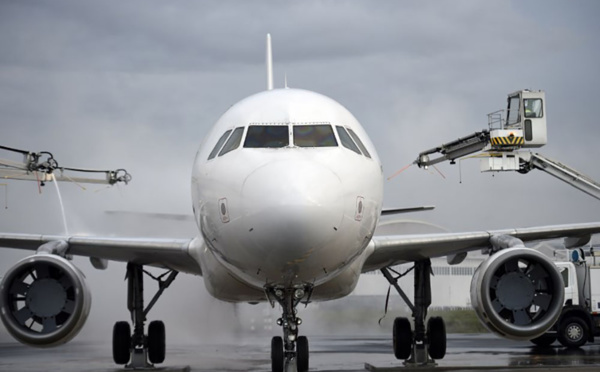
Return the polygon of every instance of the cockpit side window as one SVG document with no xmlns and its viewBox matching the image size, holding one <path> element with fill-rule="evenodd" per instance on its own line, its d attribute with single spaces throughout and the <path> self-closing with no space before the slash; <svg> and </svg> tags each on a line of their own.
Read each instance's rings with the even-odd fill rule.
<svg viewBox="0 0 600 372">
<path fill-rule="evenodd" d="M 336 147 L 337 143 L 331 125 L 296 125 L 293 127 L 294 145 L 300 147 Z"/>
<path fill-rule="evenodd" d="M 227 139 L 232 130 L 228 130 L 222 135 L 211 152 L 208 158 L 208 160 L 213 159 L 217 154 Z"/>
<path fill-rule="evenodd" d="M 225 144 L 223 148 L 219 153 L 219 157 L 227 153 L 234 150 L 239 147 L 243 133 L 244 129 L 244 127 L 237 127 L 233 132 Z"/>
<path fill-rule="evenodd" d="M 336 129 L 342 145 L 347 148 L 355 152 L 360 155 L 361 153 L 358 147 L 357 146 L 348 134 L 346 130 L 346 129 L 341 126 L 336 126 Z"/>
<path fill-rule="evenodd" d="M 350 135 L 354 140 L 359 147 L 362 152 L 366 157 L 371 158 L 371 156 L 364 145 L 360 139 L 355 133 L 352 129 L 348 128 L 348 131 Z"/>
<path fill-rule="evenodd" d="M 244 148 L 281 148 L 289 145 L 289 133 L 288 126 L 278 126 L 252 125 L 248 127 L 248 132 L 244 144 Z"/>
</svg>

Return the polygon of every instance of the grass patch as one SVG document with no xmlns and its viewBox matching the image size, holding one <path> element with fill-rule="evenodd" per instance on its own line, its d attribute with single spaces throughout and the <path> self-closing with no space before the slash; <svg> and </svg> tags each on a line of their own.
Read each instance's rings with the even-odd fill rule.
<svg viewBox="0 0 600 372">
<path fill-rule="evenodd" d="M 464 309 L 458 310 L 438 310 L 430 311 L 428 315 L 429 317 L 436 316 L 441 316 L 445 321 L 447 333 L 487 333 L 489 332 L 485 326 L 480 322 L 474 310 Z"/>
</svg>

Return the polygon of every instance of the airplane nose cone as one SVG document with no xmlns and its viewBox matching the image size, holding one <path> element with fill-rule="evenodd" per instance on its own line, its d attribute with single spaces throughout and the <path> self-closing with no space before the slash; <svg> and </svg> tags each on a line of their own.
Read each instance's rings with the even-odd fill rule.
<svg viewBox="0 0 600 372">
<path fill-rule="evenodd" d="M 324 249 L 334 240 L 336 232 L 342 221 L 343 215 L 343 188 L 339 177 L 327 167 L 312 162 L 299 160 L 293 161 L 288 160 L 271 162 L 255 171 L 247 177 L 243 187 L 244 215 L 244 224 L 247 229 L 248 242 L 254 245 L 257 250 L 263 253 L 261 260 L 272 260 L 288 266 L 308 261 L 318 251 Z"/>
</svg>

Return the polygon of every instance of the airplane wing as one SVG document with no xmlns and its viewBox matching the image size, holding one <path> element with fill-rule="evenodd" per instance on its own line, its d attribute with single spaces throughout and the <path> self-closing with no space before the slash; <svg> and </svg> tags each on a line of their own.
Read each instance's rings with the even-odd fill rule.
<svg viewBox="0 0 600 372">
<path fill-rule="evenodd" d="M 0 233 L 0 247 L 30 250 L 34 251 L 44 244 L 51 242 L 66 242 L 68 246 L 68 254 L 93 258 L 135 263 L 143 265 L 162 267 L 194 274 L 201 275 L 201 270 L 195 259 L 191 257 L 189 250 L 192 243 L 198 239 L 146 239 L 75 236 L 65 236 L 22 234 Z"/>
<path fill-rule="evenodd" d="M 407 262 L 413 262 L 428 258 L 448 256 L 462 254 L 469 251 L 484 249 L 492 247 L 490 239 L 496 236 L 511 236 L 526 242 L 564 238 L 569 238 L 568 242 L 573 246 L 586 244 L 590 239 L 592 234 L 600 233 L 600 222 L 595 223 L 577 224 L 498 230 L 461 233 L 443 233 L 408 235 L 375 235 L 372 240 L 372 250 L 363 267 L 363 272 L 370 271 Z"/>
</svg>

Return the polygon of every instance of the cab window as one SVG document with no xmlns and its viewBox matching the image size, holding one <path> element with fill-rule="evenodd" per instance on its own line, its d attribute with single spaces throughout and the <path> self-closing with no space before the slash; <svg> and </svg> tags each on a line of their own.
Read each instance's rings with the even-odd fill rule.
<svg viewBox="0 0 600 372">
<path fill-rule="evenodd" d="M 517 124 L 519 121 L 519 111 L 520 101 L 518 96 L 514 96 L 516 97 L 510 97 L 509 102 L 508 100 L 507 119 L 506 124 L 510 126 L 511 125 Z"/>
<path fill-rule="evenodd" d="M 525 99 L 523 100 L 524 104 L 525 118 L 539 118 L 543 117 L 542 100 L 540 99 Z"/>
<path fill-rule="evenodd" d="M 348 128 L 348 131 L 350 135 L 354 140 L 359 147 L 362 152 L 366 157 L 371 158 L 371 156 L 364 145 L 360 139 L 355 133 L 352 129 Z"/>
<path fill-rule="evenodd" d="M 338 145 L 334 135 L 331 125 L 296 125 L 293 127 L 294 145 L 300 147 L 334 147 Z"/>
<path fill-rule="evenodd" d="M 281 148 L 289 145 L 289 135 L 288 126 L 273 126 L 253 125 L 248 127 L 248 132 L 244 144 L 244 148 Z"/>
<path fill-rule="evenodd" d="M 237 127 L 233 132 L 225 144 L 223 148 L 219 153 L 219 157 L 227 153 L 234 150 L 239 147 L 243 133 L 244 129 L 244 127 Z"/>
<path fill-rule="evenodd" d="M 222 135 L 211 152 L 208 158 L 208 160 L 213 159 L 217 154 L 227 139 L 229 135 L 231 132 L 231 130 L 228 130 Z"/>
<path fill-rule="evenodd" d="M 341 126 L 336 126 L 336 129 L 338 133 L 338 135 L 342 145 L 343 146 L 355 152 L 360 155 L 361 153 L 359 149 L 347 132 L 346 129 Z"/>
</svg>

